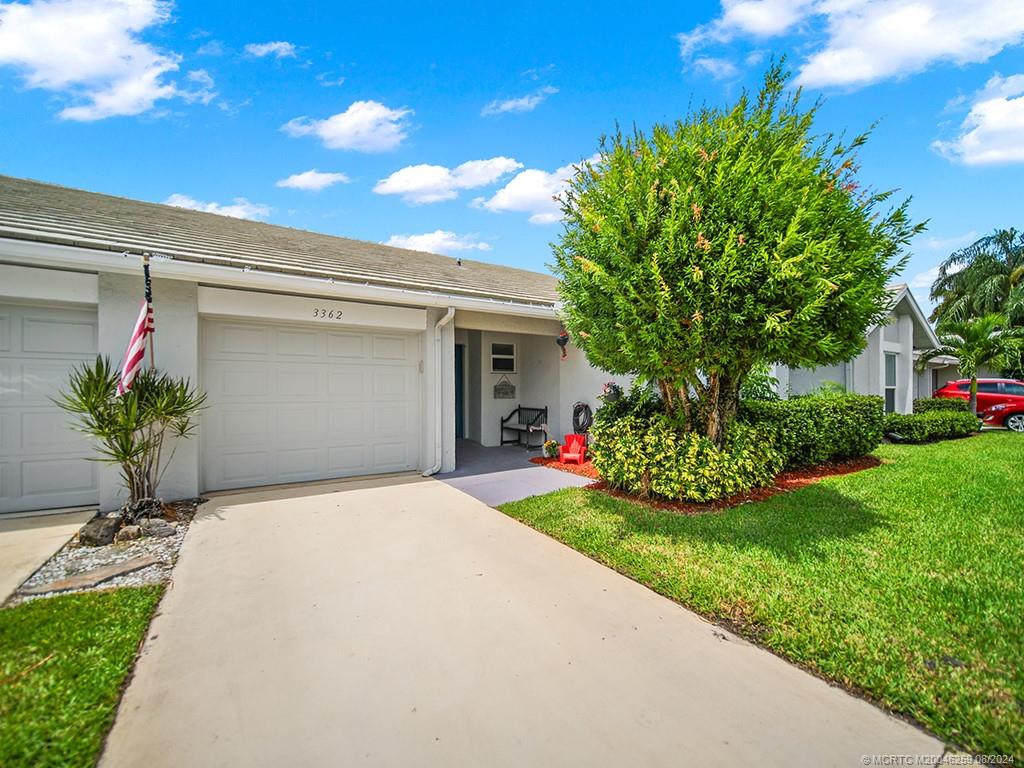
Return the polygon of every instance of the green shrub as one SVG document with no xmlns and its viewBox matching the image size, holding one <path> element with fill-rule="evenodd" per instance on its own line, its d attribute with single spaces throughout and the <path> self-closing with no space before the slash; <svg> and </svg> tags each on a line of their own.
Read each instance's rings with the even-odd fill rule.
<svg viewBox="0 0 1024 768">
<path fill-rule="evenodd" d="M 929 412 L 909 414 L 887 414 L 885 418 L 885 433 L 897 435 L 905 441 L 917 443 L 963 437 L 979 430 L 979 419 L 965 410 L 934 410 Z"/>
<path fill-rule="evenodd" d="M 923 413 L 940 411 L 943 412 L 969 412 L 969 408 L 968 401 L 959 398 L 939 397 L 922 398 L 913 400 L 913 413 Z"/>
<path fill-rule="evenodd" d="M 788 468 L 800 467 L 825 462 L 860 457 L 874 450 L 882 441 L 884 415 L 883 402 L 880 397 L 843 393 L 822 393 L 775 401 L 743 401 L 740 408 L 740 419 L 771 435 Z"/>
<path fill-rule="evenodd" d="M 591 434 L 593 441 L 590 449 L 594 467 L 610 486 L 646 497 L 703 502 L 734 495 L 771 482 L 782 466 L 782 458 L 769 437 L 749 425 L 736 424 L 724 448 L 719 450 L 709 439 L 696 433 L 685 431 L 666 414 L 640 412 L 614 418 L 605 417 L 597 420 Z"/>
</svg>

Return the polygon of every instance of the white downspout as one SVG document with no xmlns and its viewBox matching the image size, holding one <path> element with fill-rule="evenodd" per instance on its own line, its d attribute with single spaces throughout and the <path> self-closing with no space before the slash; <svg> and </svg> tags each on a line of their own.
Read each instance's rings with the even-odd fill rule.
<svg viewBox="0 0 1024 768">
<path fill-rule="evenodd" d="M 438 472 L 442 464 L 443 438 L 443 366 L 442 343 L 442 328 L 453 320 L 456 308 L 449 306 L 445 315 L 438 320 L 434 327 L 435 355 L 435 424 L 434 429 L 435 463 L 422 473 L 422 477 L 428 477 Z"/>
</svg>

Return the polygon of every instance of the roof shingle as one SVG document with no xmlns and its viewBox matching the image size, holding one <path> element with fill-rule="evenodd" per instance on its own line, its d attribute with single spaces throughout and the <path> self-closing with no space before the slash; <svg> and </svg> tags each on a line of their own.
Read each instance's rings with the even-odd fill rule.
<svg viewBox="0 0 1024 768">
<path fill-rule="evenodd" d="M 552 306 L 557 300 L 557 280 L 550 275 L 481 262 L 455 258 L 164 205 L 139 201 L 0 175 L 0 238 L 30 240 L 121 252 L 160 254 L 185 261 L 253 268 L 264 272 L 333 278 L 339 281 Z"/>
</svg>

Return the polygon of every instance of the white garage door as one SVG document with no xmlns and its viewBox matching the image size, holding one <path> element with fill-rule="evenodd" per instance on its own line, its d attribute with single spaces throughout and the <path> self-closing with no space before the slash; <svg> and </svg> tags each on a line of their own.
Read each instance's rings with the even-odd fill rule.
<svg viewBox="0 0 1024 768">
<path fill-rule="evenodd" d="M 203 486 L 207 491 L 416 469 L 419 462 L 421 377 L 419 337 L 413 334 L 208 319 L 203 324 L 201 379 L 208 398 L 201 425 Z"/>
<path fill-rule="evenodd" d="M 69 372 L 75 364 L 95 358 L 97 351 L 97 316 L 95 310 L 87 310 L 0 303 L 0 512 L 12 512 L 94 504 L 98 502 L 96 463 L 85 459 L 92 454 L 87 438 L 69 428 L 70 417 L 50 401 L 66 385 Z"/>
</svg>

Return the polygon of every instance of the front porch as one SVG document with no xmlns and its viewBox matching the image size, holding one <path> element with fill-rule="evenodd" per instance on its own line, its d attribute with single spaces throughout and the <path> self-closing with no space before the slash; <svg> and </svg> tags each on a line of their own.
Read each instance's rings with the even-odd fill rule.
<svg viewBox="0 0 1024 768">
<path fill-rule="evenodd" d="M 496 446 L 488 447 L 467 439 L 461 439 L 456 441 L 456 469 L 452 472 L 435 475 L 437 479 L 491 506 L 497 505 L 569 487 L 581 487 L 594 482 L 588 478 L 531 463 L 528 459 L 540 455 L 538 450 L 529 451 L 519 446 Z"/>
</svg>

